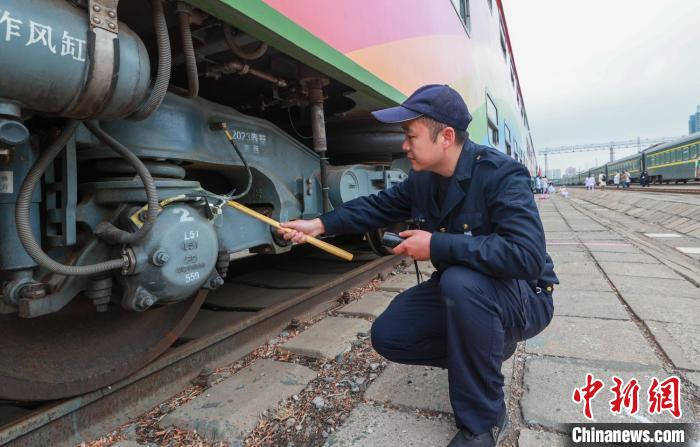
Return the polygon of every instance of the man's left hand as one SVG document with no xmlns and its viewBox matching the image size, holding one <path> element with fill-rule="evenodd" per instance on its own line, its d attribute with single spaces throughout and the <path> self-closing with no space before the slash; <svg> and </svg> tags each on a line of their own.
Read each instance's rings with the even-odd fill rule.
<svg viewBox="0 0 700 447">
<path fill-rule="evenodd" d="M 407 239 L 400 244 L 396 246 L 393 250 L 395 254 L 404 254 L 409 256 L 418 261 L 430 260 L 430 242 L 432 234 L 429 232 L 421 230 L 408 230 L 398 233 L 400 237 Z"/>
</svg>

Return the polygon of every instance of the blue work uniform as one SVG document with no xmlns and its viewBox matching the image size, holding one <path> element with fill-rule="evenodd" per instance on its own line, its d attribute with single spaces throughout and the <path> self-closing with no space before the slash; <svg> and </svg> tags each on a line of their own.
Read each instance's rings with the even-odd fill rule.
<svg viewBox="0 0 700 447">
<path fill-rule="evenodd" d="M 411 219 L 423 222 L 421 229 L 432 233 L 430 248 L 431 261 L 437 269 L 430 279 L 399 294 L 372 326 L 372 342 L 377 352 L 393 362 L 448 367 L 450 398 L 458 426 L 476 434 L 490 430 L 505 409 L 503 393 L 504 378 L 501 372 L 505 345 L 532 337 L 543 330 L 550 322 L 553 314 L 552 285 L 558 283 L 550 257 L 546 254 L 544 232 L 530 187 L 530 174 L 524 166 L 493 148 L 476 144 L 468 140 L 464 143 L 455 171 L 440 199 L 441 176 L 431 172 L 410 172 L 407 180 L 375 195 L 355 199 L 320 217 L 328 234 L 361 233 Z"/>
</svg>

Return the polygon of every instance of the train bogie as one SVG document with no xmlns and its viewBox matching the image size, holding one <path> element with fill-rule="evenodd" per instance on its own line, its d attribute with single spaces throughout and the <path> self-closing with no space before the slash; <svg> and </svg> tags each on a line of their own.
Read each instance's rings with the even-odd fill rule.
<svg viewBox="0 0 700 447">
<path fill-rule="evenodd" d="M 368 112 L 399 102 L 423 83 L 450 83 L 463 94 L 475 117 L 469 129 L 472 140 L 493 145 L 535 171 L 536 162 L 501 2 L 417 2 L 411 7 L 396 9 L 394 0 L 378 0 L 372 9 L 303 2 L 240 2 L 235 6 L 204 1 L 175 2 L 124 0 L 10 0 L 0 4 L 0 66 L 0 107 L 0 218 L 6 230 L 0 237 L 0 272 L 3 282 L 0 304 L 0 324 L 11 334 L 0 341 L 0 399 L 30 400 L 57 398 L 91 390 L 131 373 L 163 351 L 192 319 L 208 290 L 222 286 L 234 253 L 281 254 L 293 248 L 269 226 L 227 205 L 233 199 L 266 216 L 281 221 L 315 217 L 361 195 L 373 194 L 404 180 L 409 170 L 401 148 L 403 133 L 399 126 L 380 126 Z M 31 345 L 51 371 L 37 371 Z M 416 62 L 414 44 L 427 49 L 420 65 Z M 84 340 L 99 340 L 93 351 L 79 349 Z M 53 371 L 60 371 L 59 384 L 49 380 Z"/>
</svg>

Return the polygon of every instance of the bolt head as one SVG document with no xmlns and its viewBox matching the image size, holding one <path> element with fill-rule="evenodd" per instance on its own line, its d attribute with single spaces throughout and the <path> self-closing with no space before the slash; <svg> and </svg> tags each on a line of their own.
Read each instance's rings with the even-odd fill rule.
<svg viewBox="0 0 700 447">
<path fill-rule="evenodd" d="M 110 11 L 109 10 L 108 15 L 110 18 L 114 18 L 116 17 L 116 13 L 114 11 Z"/>
<path fill-rule="evenodd" d="M 161 266 L 169 262 L 170 258 L 169 254 L 163 250 L 158 250 L 153 256 L 153 263 L 157 266 Z"/>
<path fill-rule="evenodd" d="M 111 29 L 115 29 L 116 27 L 117 26 L 113 23 L 108 23 L 108 27 Z"/>
<path fill-rule="evenodd" d="M 94 11 L 97 12 L 101 11 L 101 7 L 98 5 L 94 5 L 93 8 Z"/>
<path fill-rule="evenodd" d="M 93 20 L 94 23 L 99 24 L 101 23 L 101 19 L 97 17 L 94 17 Z"/>
</svg>

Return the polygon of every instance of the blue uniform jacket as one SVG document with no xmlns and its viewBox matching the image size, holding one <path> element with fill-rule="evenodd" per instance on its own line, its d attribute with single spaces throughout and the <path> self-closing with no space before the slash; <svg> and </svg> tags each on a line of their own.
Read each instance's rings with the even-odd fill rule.
<svg viewBox="0 0 700 447">
<path fill-rule="evenodd" d="M 464 145 L 457 165 L 448 187 L 441 210 L 436 202 L 438 175 L 431 172 L 411 172 L 405 181 L 375 195 L 357 198 L 320 217 L 328 234 L 361 233 L 411 219 L 424 221 L 420 228 L 432 233 L 430 250 L 432 262 L 440 272 L 451 264 L 459 264 L 495 278 L 527 280 L 532 286 L 558 283 L 551 259 L 546 253 L 544 231 L 529 183 L 530 177 L 528 170 L 521 164 L 497 150 L 468 141 Z"/>
</svg>

